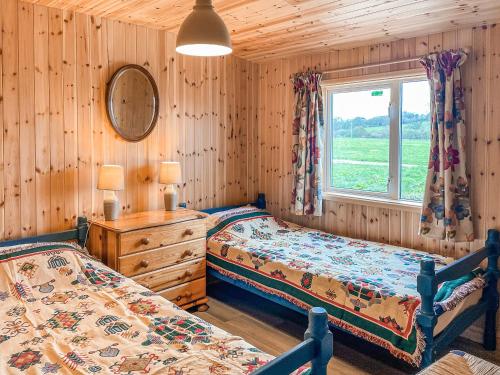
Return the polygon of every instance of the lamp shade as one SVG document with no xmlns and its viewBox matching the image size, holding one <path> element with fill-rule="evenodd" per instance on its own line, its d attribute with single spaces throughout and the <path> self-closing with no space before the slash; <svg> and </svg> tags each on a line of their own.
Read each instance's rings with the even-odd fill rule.
<svg viewBox="0 0 500 375">
<path fill-rule="evenodd" d="M 180 27 L 177 37 L 176 44 L 176 51 L 182 54 L 194 56 L 220 56 L 229 54 L 233 51 L 229 33 L 222 19 L 214 10 L 211 0 L 196 0 L 193 10 L 183 22 Z"/>
<path fill-rule="evenodd" d="M 160 162 L 160 173 L 159 182 L 162 184 L 176 184 L 182 182 L 180 162 Z"/>
<path fill-rule="evenodd" d="M 124 170 L 122 166 L 118 165 L 103 165 L 99 171 L 97 188 L 101 190 L 109 190 L 118 191 L 124 189 Z"/>
</svg>

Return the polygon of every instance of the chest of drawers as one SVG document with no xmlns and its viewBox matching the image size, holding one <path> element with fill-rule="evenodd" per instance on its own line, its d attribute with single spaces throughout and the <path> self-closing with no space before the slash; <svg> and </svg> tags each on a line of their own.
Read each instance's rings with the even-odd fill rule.
<svg viewBox="0 0 500 375">
<path fill-rule="evenodd" d="M 206 214 L 188 209 L 179 209 L 175 211 L 148 211 L 125 215 L 114 221 L 106 221 L 100 220 L 91 222 L 88 245 L 89 250 L 92 255 L 102 260 L 108 266 L 184 308 L 198 306 L 198 310 L 206 310 L 207 306 L 206 289 Z"/>
</svg>

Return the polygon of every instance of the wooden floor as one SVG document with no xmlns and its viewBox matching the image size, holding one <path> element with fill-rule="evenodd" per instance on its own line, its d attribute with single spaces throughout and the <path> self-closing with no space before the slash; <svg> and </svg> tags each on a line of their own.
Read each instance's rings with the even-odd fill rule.
<svg viewBox="0 0 500 375">
<path fill-rule="evenodd" d="M 210 297 L 209 303 L 210 309 L 205 312 L 194 312 L 197 316 L 235 335 L 240 336 L 250 343 L 262 350 L 274 355 L 278 355 L 298 344 L 301 340 L 308 321 L 304 316 L 269 302 L 259 297 L 224 283 L 209 284 L 208 292 Z M 350 335 L 340 332 L 334 332 L 334 357 L 328 366 L 329 374 L 341 375 L 364 374 L 390 375 L 407 374 L 416 374 L 416 370 L 395 359 L 384 351 Z M 488 352 L 483 350 L 481 345 L 460 338 L 452 345 L 451 349 L 460 349 L 500 365 L 500 355 L 496 352 Z"/>
</svg>

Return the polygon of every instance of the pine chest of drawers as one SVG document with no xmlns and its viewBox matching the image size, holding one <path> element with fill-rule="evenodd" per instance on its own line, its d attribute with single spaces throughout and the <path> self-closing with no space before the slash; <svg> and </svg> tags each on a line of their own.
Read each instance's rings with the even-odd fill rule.
<svg viewBox="0 0 500 375">
<path fill-rule="evenodd" d="M 114 221 L 108 221 L 100 220 L 91 222 L 88 246 L 90 253 L 115 270 L 163 296 L 165 298 L 184 308 L 196 306 L 201 310 L 207 309 L 206 286 L 206 214 L 191 210 L 181 208 L 175 211 L 148 211 L 125 215 Z"/>
</svg>

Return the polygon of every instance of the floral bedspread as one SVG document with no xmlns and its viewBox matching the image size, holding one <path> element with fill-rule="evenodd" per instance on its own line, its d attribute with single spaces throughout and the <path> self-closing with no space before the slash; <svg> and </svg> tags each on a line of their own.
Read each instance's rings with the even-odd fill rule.
<svg viewBox="0 0 500 375">
<path fill-rule="evenodd" d="M 113 271 L 85 254 L 76 246 L 69 244 L 39 244 L 0 250 L 0 374 L 7 374 L 193 374 L 248 374 L 272 358 L 239 338 L 231 335 L 180 309 L 168 301 Z"/>
<path fill-rule="evenodd" d="M 285 299 L 304 309 L 314 305 L 326 308 L 332 323 L 387 349 L 394 355 L 415 365 L 419 365 L 425 344 L 422 334 L 415 324 L 416 312 L 420 302 L 416 283 L 422 259 L 434 260 L 438 269 L 454 259 L 408 249 L 338 236 L 320 231 L 307 228 L 283 221 L 255 208 L 244 207 L 215 214 L 210 218 L 214 227 L 208 232 L 207 255 L 208 265 L 225 276 L 243 281 L 266 292 Z"/>
</svg>

